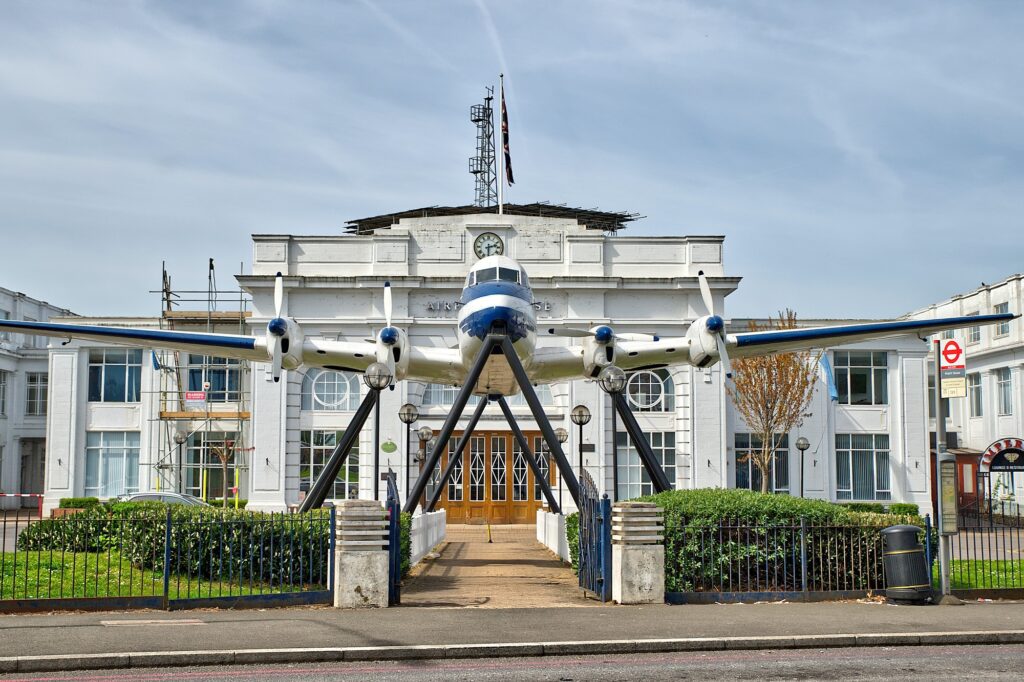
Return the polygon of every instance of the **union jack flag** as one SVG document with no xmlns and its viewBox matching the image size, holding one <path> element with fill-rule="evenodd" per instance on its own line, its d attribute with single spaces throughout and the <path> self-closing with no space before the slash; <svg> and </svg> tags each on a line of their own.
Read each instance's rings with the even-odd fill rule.
<svg viewBox="0 0 1024 682">
<path fill-rule="evenodd" d="M 505 100 L 503 82 L 501 88 L 501 127 L 505 172 L 508 184 L 513 186 L 514 182 L 510 156 L 508 116 Z"/>
</svg>

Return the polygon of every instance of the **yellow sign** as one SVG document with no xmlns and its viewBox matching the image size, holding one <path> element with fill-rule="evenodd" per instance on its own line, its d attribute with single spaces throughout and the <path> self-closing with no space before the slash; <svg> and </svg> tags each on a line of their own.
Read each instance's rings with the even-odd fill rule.
<svg viewBox="0 0 1024 682">
<path fill-rule="evenodd" d="M 958 530 L 957 525 L 958 521 L 957 504 L 957 481 L 956 460 L 939 461 L 940 479 L 941 512 L 939 532 L 943 534 L 955 534 Z"/>
</svg>

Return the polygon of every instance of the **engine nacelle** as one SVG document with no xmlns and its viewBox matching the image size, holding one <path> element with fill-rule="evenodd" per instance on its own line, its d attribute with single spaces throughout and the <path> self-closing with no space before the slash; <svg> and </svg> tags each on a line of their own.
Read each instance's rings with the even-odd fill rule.
<svg viewBox="0 0 1024 682">
<path fill-rule="evenodd" d="M 689 328 L 686 335 L 690 342 L 689 347 L 690 362 L 696 367 L 702 368 L 714 364 L 719 358 L 716 338 L 714 333 L 710 330 L 710 326 L 722 320 L 716 316 L 705 316 L 694 321 Z"/>
<path fill-rule="evenodd" d="M 408 336 L 404 330 L 392 326 L 383 328 L 377 333 L 376 344 L 376 361 L 393 367 L 395 380 L 404 379 L 408 372 L 411 354 Z"/>
<path fill-rule="evenodd" d="M 584 357 L 583 357 L 585 372 L 590 378 L 596 378 L 603 368 L 615 363 L 616 353 L 615 339 L 611 329 L 606 326 L 592 328 L 593 336 L 583 338 Z"/>
<path fill-rule="evenodd" d="M 291 370 L 297 369 L 302 363 L 302 354 L 304 339 L 304 335 L 299 325 L 292 318 L 281 318 L 287 322 L 287 329 L 284 335 L 280 337 L 282 360 L 282 366 L 284 369 Z"/>
</svg>

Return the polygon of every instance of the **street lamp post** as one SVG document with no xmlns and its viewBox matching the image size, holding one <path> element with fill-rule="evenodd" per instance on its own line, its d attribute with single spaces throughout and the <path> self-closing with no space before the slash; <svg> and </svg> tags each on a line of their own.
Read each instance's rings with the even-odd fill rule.
<svg viewBox="0 0 1024 682">
<path fill-rule="evenodd" d="M 804 461 L 805 451 L 810 448 L 810 443 L 806 437 L 800 436 L 796 442 L 796 446 L 800 453 L 800 497 L 804 498 Z"/>
<path fill-rule="evenodd" d="M 598 374 L 598 383 L 602 390 L 611 396 L 613 402 L 612 419 L 612 448 L 613 460 L 612 464 L 613 482 L 613 491 L 612 500 L 617 502 L 618 484 L 618 455 L 616 410 L 614 406 L 615 395 L 624 390 L 627 382 L 627 376 L 621 368 L 610 364 Z"/>
<path fill-rule="evenodd" d="M 411 463 L 410 459 L 411 443 L 411 424 L 417 420 L 419 416 L 417 407 L 410 403 L 405 403 L 399 410 L 398 415 L 400 419 L 406 426 L 406 431 L 405 472 L 405 494 L 407 495 L 410 488 L 410 475 Z"/>
<path fill-rule="evenodd" d="M 184 482 L 182 477 L 183 473 L 183 460 L 182 445 L 186 442 L 188 437 L 186 433 L 179 431 L 174 434 L 173 439 L 177 446 L 177 493 L 184 493 L 185 489 Z"/>
<path fill-rule="evenodd" d="M 582 476 L 584 469 L 583 446 L 583 426 L 587 424 L 591 419 L 591 411 L 584 405 L 581 404 L 574 407 L 570 413 L 570 417 L 573 423 L 579 426 L 579 475 Z"/>
<path fill-rule="evenodd" d="M 425 425 L 417 429 L 417 434 L 420 444 L 420 448 L 417 456 L 417 460 L 419 467 L 419 476 L 423 477 L 423 464 L 426 458 L 427 450 L 427 445 L 434 436 L 433 428 Z M 425 510 L 425 497 L 421 497 L 422 502 L 421 505 Z"/>
<path fill-rule="evenodd" d="M 368 366 L 363 376 L 364 383 L 372 390 L 378 393 L 377 399 L 374 406 L 375 423 L 374 428 L 374 485 L 374 500 L 379 500 L 379 417 L 380 405 L 379 392 L 391 384 L 393 376 L 387 365 L 375 361 Z"/>
<path fill-rule="evenodd" d="M 562 427 L 558 427 L 555 431 L 556 437 L 560 444 L 567 442 L 569 435 L 566 429 Z M 559 497 L 558 501 L 560 510 L 562 507 L 562 480 L 561 469 L 558 472 L 558 491 Z M 549 455 L 548 465 L 549 469 L 551 465 L 551 459 Z"/>
</svg>

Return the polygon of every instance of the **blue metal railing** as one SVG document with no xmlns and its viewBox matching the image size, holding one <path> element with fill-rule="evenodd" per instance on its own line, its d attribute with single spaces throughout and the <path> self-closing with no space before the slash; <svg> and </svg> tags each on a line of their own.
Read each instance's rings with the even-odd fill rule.
<svg viewBox="0 0 1024 682">
<path fill-rule="evenodd" d="M 333 510 L 319 510 L 305 514 L 203 511 L 154 506 L 116 514 L 105 507 L 58 518 L 40 520 L 15 511 L 3 513 L 0 523 L 0 612 L 73 608 L 187 608 L 196 606 L 331 603 L 334 531 Z"/>
<path fill-rule="evenodd" d="M 593 593 L 604 602 L 611 598 L 612 583 L 611 576 L 611 503 L 607 496 L 600 496 L 591 477 L 585 470 L 581 477 L 579 523 L 579 584 L 583 589 Z"/>
<path fill-rule="evenodd" d="M 400 508 L 398 491 L 395 472 L 389 469 L 385 476 L 387 483 L 387 499 L 386 504 L 389 526 L 389 605 L 397 605 L 401 603 L 401 559 L 400 536 Z"/>
</svg>

